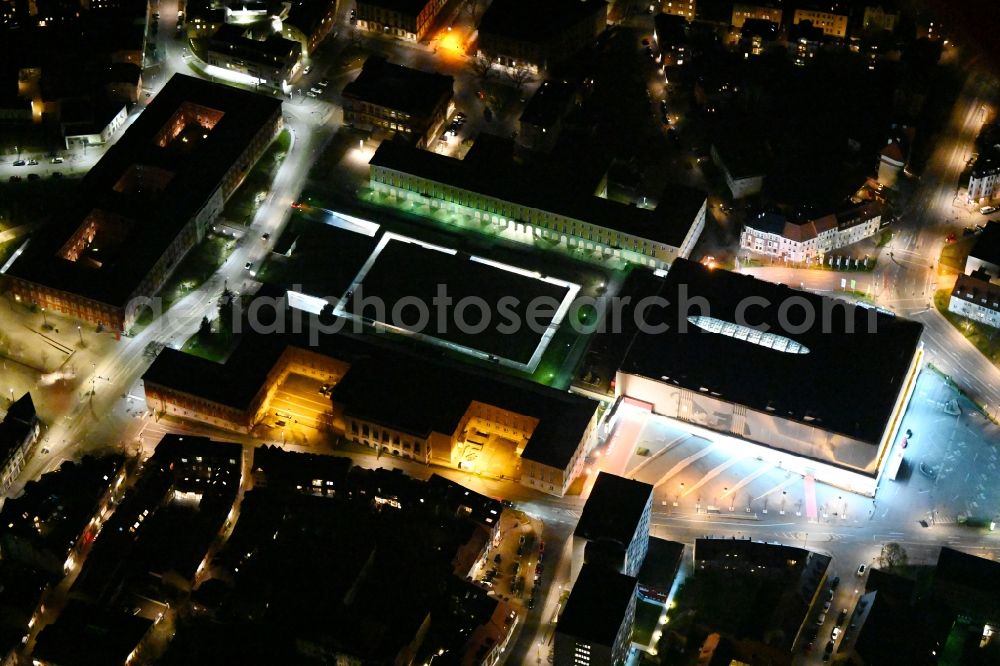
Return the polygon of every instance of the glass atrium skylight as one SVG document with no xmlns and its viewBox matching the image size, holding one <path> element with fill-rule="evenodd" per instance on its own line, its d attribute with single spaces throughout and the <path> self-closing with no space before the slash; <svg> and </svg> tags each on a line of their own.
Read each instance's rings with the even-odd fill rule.
<svg viewBox="0 0 1000 666">
<path fill-rule="evenodd" d="M 806 354 L 810 352 L 809 348 L 789 338 L 762 331 L 749 327 L 707 316 L 689 316 L 688 321 L 694 325 L 708 332 L 724 335 L 786 353 L 801 354 Z"/>
</svg>

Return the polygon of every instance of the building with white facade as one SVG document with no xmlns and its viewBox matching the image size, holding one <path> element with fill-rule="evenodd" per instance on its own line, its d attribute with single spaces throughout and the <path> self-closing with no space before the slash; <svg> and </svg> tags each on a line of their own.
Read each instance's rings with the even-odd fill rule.
<svg viewBox="0 0 1000 666">
<path fill-rule="evenodd" d="M 31 447 L 37 439 L 40 432 L 40 426 L 30 393 L 26 393 L 20 398 L 11 404 L 6 415 L 0 423 L 0 495 L 5 494 L 17 478 L 23 468 Z"/>
<path fill-rule="evenodd" d="M 967 197 L 970 204 L 976 203 L 981 204 L 989 202 L 1000 197 L 1000 145 L 995 145 L 982 151 L 974 164 L 970 178 Z"/>
<path fill-rule="evenodd" d="M 879 311 L 726 271 L 710 269 L 696 262 L 677 260 L 657 293 L 665 307 L 646 312 L 645 330 L 636 335 L 616 377 L 615 393 L 716 443 L 826 483 L 871 496 L 887 460 L 921 366 L 923 325 Z"/>
<path fill-rule="evenodd" d="M 602 561 L 606 565 L 629 576 L 638 576 L 649 546 L 651 509 L 653 496 L 653 485 L 607 473 L 600 472 L 595 482 L 573 535 L 573 570 L 574 578 L 586 562 Z"/>
<path fill-rule="evenodd" d="M 733 198 L 738 200 L 758 193 L 762 190 L 766 174 L 763 151 L 755 148 L 747 148 L 734 141 L 726 141 L 717 136 L 710 148 L 710 154 L 714 164 L 722 171 L 728 187 Z"/>
<path fill-rule="evenodd" d="M 760 213 L 747 219 L 744 224 L 740 244 L 742 249 L 779 258 L 783 260 L 801 263 L 820 261 L 826 253 L 854 243 L 874 235 L 881 227 L 882 207 L 876 203 L 866 203 L 845 209 L 835 214 L 829 214 L 802 221 L 793 221 L 779 213 Z"/>
<path fill-rule="evenodd" d="M 990 221 L 976 241 L 966 261 L 965 274 L 959 276 L 952 291 L 949 303 L 949 311 L 967 318 L 1000 329 L 1000 221 Z"/>
<path fill-rule="evenodd" d="M 795 25 L 807 21 L 815 27 L 820 28 L 826 36 L 842 38 L 846 37 L 848 26 L 848 15 L 831 12 L 818 7 L 796 8 L 791 22 Z"/>
</svg>

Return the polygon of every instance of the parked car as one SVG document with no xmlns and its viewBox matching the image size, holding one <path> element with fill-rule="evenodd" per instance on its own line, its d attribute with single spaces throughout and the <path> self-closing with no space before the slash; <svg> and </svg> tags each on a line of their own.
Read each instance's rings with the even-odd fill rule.
<svg viewBox="0 0 1000 666">
<path fill-rule="evenodd" d="M 31 159 L 27 161 L 27 165 L 30 166 L 36 166 L 39 164 L 38 160 L 32 159 Z"/>
<path fill-rule="evenodd" d="M 832 631 L 831 634 L 831 641 L 836 641 L 839 637 L 842 632 L 841 628 L 835 626 Z"/>
<path fill-rule="evenodd" d="M 847 618 L 848 612 L 846 608 L 840 611 L 837 618 L 836 625 L 839 626 L 843 625 Z"/>
<path fill-rule="evenodd" d="M 262 240 L 266 240 L 265 241 L 270 239 L 270 234 L 268 233 L 263 233 L 261 237 Z"/>
<path fill-rule="evenodd" d="M 253 264 L 251 264 L 253 263 L 249 261 L 247 262 L 246 262 L 244 267 L 247 271 L 251 270 Z"/>
<path fill-rule="evenodd" d="M 513 575 L 517 575 L 520 569 L 520 563 L 518 562 L 514 562 L 512 566 L 512 573 Z"/>
<path fill-rule="evenodd" d="M 984 215 L 988 215 L 995 212 L 999 209 L 994 206 L 985 206 L 980 208 L 980 213 Z"/>
<path fill-rule="evenodd" d="M 867 565 L 863 563 L 862 563 L 857 570 L 857 575 L 862 577 L 865 573 L 867 569 Z"/>
<path fill-rule="evenodd" d="M 820 626 L 824 624 L 826 619 L 826 614 L 827 613 L 823 612 L 818 616 L 816 623 L 817 626 Z"/>
<path fill-rule="evenodd" d="M 830 589 L 832 590 L 836 590 L 839 585 L 840 581 L 840 577 L 835 577 L 831 579 L 830 584 Z"/>
<path fill-rule="evenodd" d="M 64 158 L 56 156 L 51 158 L 50 161 L 51 164 L 60 164 L 64 162 Z"/>
<path fill-rule="evenodd" d="M 17 160 L 13 162 L 13 166 L 18 167 L 23 166 L 27 165 L 26 164 L 25 160 Z"/>
</svg>

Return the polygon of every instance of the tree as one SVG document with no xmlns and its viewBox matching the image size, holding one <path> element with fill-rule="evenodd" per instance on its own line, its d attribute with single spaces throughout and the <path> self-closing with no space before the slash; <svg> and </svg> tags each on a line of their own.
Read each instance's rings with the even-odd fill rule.
<svg viewBox="0 0 1000 666">
<path fill-rule="evenodd" d="M 200 342 L 205 343 L 210 340 L 212 334 L 211 323 L 206 315 L 201 321 L 198 332 L 198 338 Z"/>
<path fill-rule="evenodd" d="M 220 332 L 228 336 L 234 328 L 235 305 L 234 304 L 235 294 L 226 288 L 223 292 L 218 303 L 218 308 L 219 326 Z"/>
<path fill-rule="evenodd" d="M 489 78 L 493 71 L 494 67 L 494 63 L 490 57 L 480 52 L 476 56 L 471 62 L 470 66 L 474 74 L 481 80 L 485 80 Z"/>
<path fill-rule="evenodd" d="M 904 548 L 899 543 L 891 542 L 883 546 L 878 559 L 879 567 L 883 569 L 892 569 L 899 566 L 903 566 L 907 563 L 908 557 Z"/>
<path fill-rule="evenodd" d="M 532 81 L 532 72 L 526 68 L 520 67 L 516 67 L 507 69 L 505 76 L 508 81 L 514 85 L 516 90 L 520 92 L 526 83 Z"/>
</svg>

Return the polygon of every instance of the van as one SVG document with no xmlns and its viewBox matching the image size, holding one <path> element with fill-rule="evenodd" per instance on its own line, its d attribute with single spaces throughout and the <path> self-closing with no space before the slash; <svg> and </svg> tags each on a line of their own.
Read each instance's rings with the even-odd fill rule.
<svg viewBox="0 0 1000 666">
<path fill-rule="evenodd" d="M 816 626 L 820 626 L 824 624 L 826 619 L 826 613 L 824 612 L 820 614 L 816 622 Z"/>
</svg>

